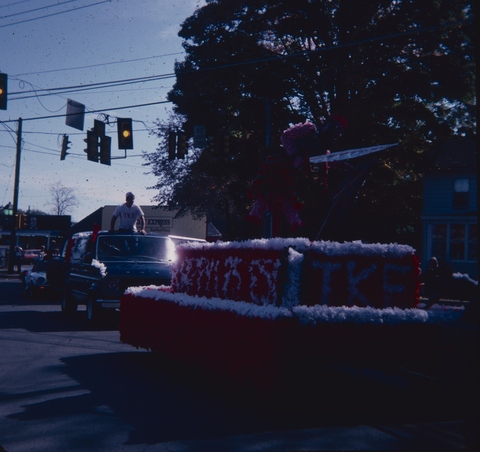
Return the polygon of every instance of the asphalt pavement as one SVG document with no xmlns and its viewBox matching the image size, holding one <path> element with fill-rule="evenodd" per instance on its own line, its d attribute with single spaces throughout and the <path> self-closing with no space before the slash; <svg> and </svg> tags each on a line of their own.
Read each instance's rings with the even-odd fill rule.
<svg viewBox="0 0 480 452">
<path fill-rule="evenodd" d="M 100 327 L 89 325 L 83 312 L 67 319 L 60 311 L 58 302 L 22 299 L 18 275 L 0 275 L 0 449 L 8 452 L 45 451 L 265 451 L 394 450 L 461 450 L 474 445 L 467 432 L 475 430 L 478 410 L 471 416 L 464 398 L 463 381 L 440 382 L 433 377 L 385 368 L 365 368 L 343 365 L 325 367 L 325 379 L 284 388 L 282 393 L 267 395 L 232 386 L 200 371 L 169 362 L 161 357 L 120 342 L 115 318 Z"/>
</svg>

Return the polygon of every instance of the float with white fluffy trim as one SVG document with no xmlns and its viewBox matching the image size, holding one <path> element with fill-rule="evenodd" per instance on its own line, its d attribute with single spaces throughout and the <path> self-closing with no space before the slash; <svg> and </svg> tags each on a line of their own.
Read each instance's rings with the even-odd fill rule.
<svg viewBox="0 0 480 452">
<path fill-rule="evenodd" d="M 277 389 L 294 368 L 308 372 L 308 363 L 341 358 L 374 359 L 384 355 L 405 356 L 415 351 L 415 347 L 426 349 L 435 345 L 440 333 L 439 324 L 458 320 L 463 310 L 427 311 L 418 308 L 419 269 L 414 250 L 406 245 L 320 242 L 292 238 L 252 240 L 243 242 L 190 243 L 179 246 L 171 286 L 130 287 L 121 300 L 120 334 L 122 342 L 157 352 L 184 364 L 195 365 L 243 385 L 247 384 L 265 390 Z"/>
</svg>

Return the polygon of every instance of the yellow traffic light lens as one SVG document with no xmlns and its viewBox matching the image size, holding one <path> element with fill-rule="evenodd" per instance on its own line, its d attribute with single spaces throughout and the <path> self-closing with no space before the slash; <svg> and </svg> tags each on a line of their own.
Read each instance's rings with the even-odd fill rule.
<svg viewBox="0 0 480 452">
<path fill-rule="evenodd" d="M 117 118 L 118 147 L 120 149 L 133 149 L 133 139 L 132 118 Z"/>
<path fill-rule="evenodd" d="M 3 88 L 0 87 L 0 96 L 3 95 L 4 91 Z"/>
</svg>

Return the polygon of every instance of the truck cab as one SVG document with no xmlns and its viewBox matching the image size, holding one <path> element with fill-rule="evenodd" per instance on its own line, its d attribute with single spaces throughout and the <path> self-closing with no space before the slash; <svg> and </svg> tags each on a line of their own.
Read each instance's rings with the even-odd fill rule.
<svg viewBox="0 0 480 452">
<path fill-rule="evenodd" d="M 61 307 L 63 312 L 67 314 L 75 312 L 80 304 L 86 305 L 88 320 L 94 320 L 99 317 L 108 309 L 120 309 L 120 299 L 127 288 L 132 286 L 165 285 L 170 285 L 172 268 L 175 258 L 175 243 L 167 236 L 157 234 L 123 233 L 114 233 L 105 231 L 95 232 L 77 232 L 66 242 L 62 254 L 65 265 L 65 275 Z"/>
</svg>

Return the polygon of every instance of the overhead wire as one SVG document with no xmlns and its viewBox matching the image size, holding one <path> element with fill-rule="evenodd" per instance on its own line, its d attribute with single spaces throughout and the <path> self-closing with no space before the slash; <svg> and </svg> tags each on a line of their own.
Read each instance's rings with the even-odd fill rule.
<svg viewBox="0 0 480 452">
<path fill-rule="evenodd" d="M 155 59 L 160 58 L 177 55 L 186 54 L 183 50 L 182 52 L 175 52 L 167 54 L 131 59 L 119 61 L 110 62 L 81 66 L 67 68 L 46 70 L 46 71 L 15 74 L 15 77 L 18 77 L 28 75 L 39 75 L 56 72 L 62 72 L 76 70 L 84 69 L 88 69 L 96 67 L 101 67 L 110 65 L 131 63 L 132 62 L 145 61 L 151 59 Z"/>
<path fill-rule="evenodd" d="M 170 101 L 161 101 L 141 104 L 131 105 L 116 107 L 93 110 L 89 110 L 88 113 L 101 113 L 107 111 L 111 111 L 124 109 L 135 108 L 170 103 Z M 57 115 L 53 115 L 38 117 L 26 118 L 22 118 L 22 121 L 31 121 L 49 119 L 60 117 L 65 117 L 65 114 L 59 114 Z M 8 120 L 4 121 L 1 121 L 2 124 L 11 123 L 17 122 L 19 120 Z"/>
<path fill-rule="evenodd" d="M 16 6 L 20 4 L 29 2 L 35 0 L 22 0 L 18 1 L 3 5 L 0 5 L 0 9 L 12 6 Z"/>
<path fill-rule="evenodd" d="M 53 110 L 48 108 L 44 105 L 39 97 L 40 97 L 37 93 L 35 89 L 34 85 L 29 82 L 21 80 L 22 84 L 22 85 L 26 84 L 30 85 L 33 89 L 32 91 L 34 94 L 35 95 L 23 97 L 25 98 L 29 98 L 36 97 L 38 101 L 43 108 L 51 113 L 53 113 L 59 111 L 65 107 L 63 106 L 56 110 Z M 16 100 L 20 98 L 14 98 L 13 100 Z M 9 96 L 9 100 L 11 101 L 12 100 Z"/>
<path fill-rule="evenodd" d="M 49 17 L 57 16 L 58 15 L 87 8 L 101 4 L 109 2 L 111 2 L 111 0 L 100 0 L 95 3 L 87 5 L 85 5 L 54 13 L 23 20 L 6 24 L 4 24 L 0 25 L 0 28 L 4 28 L 6 27 L 20 24 L 30 22 L 41 19 Z"/>
<path fill-rule="evenodd" d="M 58 91 L 64 94 L 83 91 L 95 88 L 121 86 L 127 84 L 141 83 L 171 78 L 190 73 L 199 73 L 207 71 L 217 70 L 267 62 L 295 58 L 328 51 L 390 39 L 407 35 L 417 34 L 426 31 L 431 31 L 440 27 L 444 27 L 454 25 L 459 25 L 471 20 L 466 20 L 409 30 L 399 33 L 383 36 L 372 37 L 361 40 L 334 45 L 311 50 L 307 50 L 286 55 L 279 54 L 259 59 L 241 61 L 196 69 L 180 70 L 173 73 L 169 73 L 150 76 L 95 83 L 84 85 L 77 85 L 55 88 L 37 90 L 35 95 L 30 97 L 43 96 L 54 94 L 53 91 Z M 12 92 L 9 96 L 24 94 L 28 94 L 33 91 L 23 91 L 19 92 Z M 94 66 L 101 66 L 107 64 L 117 64 L 122 62 L 113 62 L 111 63 L 103 63 Z M 24 97 L 11 98 L 11 100 L 24 99 L 29 97 Z M 38 91 L 44 91 L 51 94 L 38 94 Z M 60 69 L 55 71 L 62 71 Z"/>
<path fill-rule="evenodd" d="M 349 47 L 355 45 L 359 45 L 380 40 L 384 40 L 406 35 L 417 34 L 424 31 L 430 31 L 442 27 L 460 24 L 471 21 L 468 19 L 464 21 L 458 21 L 454 23 L 442 24 L 429 27 L 425 27 L 380 37 L 374 37 L 348 43 L 311 50 L 299 52 L 289 55 L 277 55 L 260 59 L 243 61 L 197 69 L 178 71 L 174 73 L 152 76 L 133 78 L 107 82 L 100 82 L 87 85 L 76 85 L 67 87 L 53 88 L 44 91 L 57 91 L 66 93 L 74 92 L 69 90 L 76 89 L 80 90 L 87 89 L 94 89 L 104 87 L 120 86 L 125 84 L 140 83 L 174 77 L 182 74 L 191 73 L 196 73 L 234 67 L 251 64 L 298 57 L 321 52 L 330 51 L 339 48 Z M 161 101 L 151 103 L 141 104 L 90 111 L 92 113 L 122 109 L 131 108 L 169 103 L 171 101 Z M 53 115 L 34 118 L 25 118 L 24 121 L 29 121 L 54 118 L 64 116 L 65 115 Z M 50 93 L 51 96 L 58 93 Z M 12 120 L 5 122 L 15 122 Z M 20 93 L 11 93 L 13 94 L 21 94 Z"/>
<path fill-rule="evenodd" d="M 9 101 L 17 100 L 35 97 L 42 97 L 52 95 L 65 94 L 86 91 L 96 89 L 120 86 L 131 84 L 143 83 L 162 80 L 175 77 L 175 73 L 168 73 L 159 75 L 127 79 L 104 82 L 100 82 L 82 85 L 76 85 L 54 88 L 39 88 L 26 91 L 11 92 L 9 95 Z M 30 96 L 20 96 L 22 94 L 29 94 L 31 93 L 35 93 Z M 10 97 L 18 94 L 19 97 Z M 39 94 L 39 92 L 46 92 L 43 94 Z M 35 85 L 28 83 L 32 86 Z"/>
<path fill-rule="evenodd" d="M 6 19 L 17 16 L 27 14 L 34 12 L 44 10 L 53 7 L 64 5 L 64 4 L 74 2 L 79 0 L 67 0 L 62 3 L 58 3 L 44 6 L 36 8 L 29 10 L 19 12 L 10 14 L 5 16 L 0 16 L 0 20 Z"/>
</svg>

